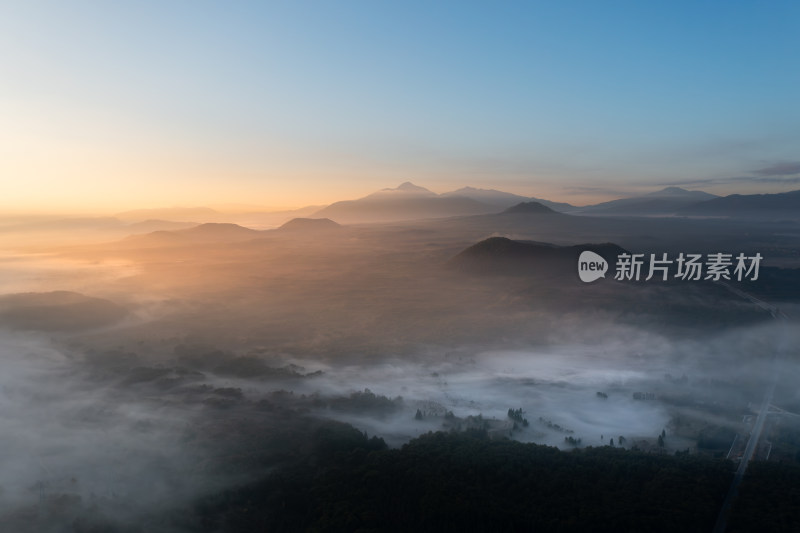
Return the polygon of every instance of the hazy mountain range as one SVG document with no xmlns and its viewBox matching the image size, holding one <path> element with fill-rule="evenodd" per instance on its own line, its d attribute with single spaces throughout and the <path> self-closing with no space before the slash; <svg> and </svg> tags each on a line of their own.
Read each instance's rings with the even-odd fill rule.
<svg viewBox="0 0 800 533">
<path fill-rule="evenodd" d="M 409 182 L 405 182 L 397 187 L 384 189 L 359 199 L 336 202 L 314 213 L 312 217 L 326 217 L 341 223 L 387 222 L 392 221 L 497 213 L 520 203 L 535 201 L 554 210 L 565 212 L 577 209 L 569 204 L 522 196 L 497 190 L 466 187 L 454 191 L 438 194 Z"/>
<path fill-rule="evenodd" d="M 326 217 L 341 223 L 381 222 L 498 213 L 521 203 L 535 202 L 554 211 L 579 215 L 608 216 L 721 216 L 738 218 L 797 219 L 800 215 L 800 191 L 786 193 L 757 195 L 733 195 L 723 198 L 701 191 L 691 191 L 676 187 L 670 187 L 651 193 L 582 207 L 499 191 L 466 187 L 450 192 L 439 194 L 406 181 L 396 188 L 383 189 L 360 199 L 336 202 L 314 213 L 311 217 Z"/>
<path fill-rule="evenodd" d="M 679 215 L 700 215 L 738 217 L 770 218 L 774 219 L 781 218 L 796 220 L 800 217 L 800 190 L 777 194 L 731 195 L 689 205 L 678 211 Z"/>
<path fill-rule="evenodd" d="M 768 221 L 800 220 L 800 190 L 775 194 L 732 195 L 720 197 L 704 192 L 672 187 L 649 193 L 586 206 L 578 206 L 491 189 L 467 187 L 439 194 L 406 181 L 397 187 L 382 189 L 359 199 L 339 201 L 324 207 L 310 206 L 299 209 L 270 212 L 226 213 L 207 207 L 146 209 L 118 213 L 112 217 L 61 217 L 21 220 L 6 218 L 0 221 L 0 234 L 61 232 L 76 237 L 81 233 L 101 231 L 116 236 L 144 234 L 156 231 L 172 231 L 190 228 L 200 223 L 229 223 L 256 229 L 271 229 L 297 218 L 319 219 L 326 218 L 338 224 L 389 222 L 494 214 L 535 213 L 563 213 L 575 215 L 611 217 L 713 217 L 749 220 L 756 219 Z"/>
<path fill-rule="evenodd" d="M 658 216 L 675 214 L 688 206 L 719 198 L 717 196 L 701 191 L 691 191 L 676 187 L 669 187 L 664 189 L 643 195 L 619 199 L 570 210 L 576 214 L 609 215 Z"/>
</svg>

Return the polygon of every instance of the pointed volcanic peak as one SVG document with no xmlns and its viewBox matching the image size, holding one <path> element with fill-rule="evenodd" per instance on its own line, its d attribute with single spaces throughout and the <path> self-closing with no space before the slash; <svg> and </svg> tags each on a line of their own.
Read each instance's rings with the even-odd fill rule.
<svg viewBox="0 0 800 533">
<path fill-rule="evenodd" d="M 22 293 L 0 296 L 0 320 L 5 326 L 20 330 L 51 331 L 77 331 L 113 325 L 123 319 L 128 313 L 126 309 L 109 300 L 87 296 L 79 293 L 67 291 L 57 291 L 41 293 Z"/>
<path fill-rule="evenodd" d="M 800 220 L 800 190 L 785 193 L 742 195 L 737 194 L 716 198 L 688 206 L 681 210 L 678 214 L 692 216 L 718 216 L 736 218 L 746 218 L 770 220 Z"/>
<path fill-rule="evenodd" d="M 496 212 L 496 206 L 465 197 L 458 196 L 448 197 L 440 196 L 422 187 L 407 182 L 394 189 L 385 189 L 356 200 L 336 202 L 314 213 L 312 218 L 329 218 L 339 223 L 361 223 L 384 222 L 472 215 Z"/>
<path fill-rule="evenodd" d="M 327 218 L 294 218 L 281 226 L 278 230 L 286 232 L 297 232 L 312 233 L 336 231 L 342 229 L 341 225 Z"/>
<path fill-rule="evenodd" d="M 512 240 L 505 237 L 490 237 L 467 248 L 448 261 L 447 267 L 465 273 L 480 275 L 533 276 L 543 275 L 577 279 L 577 262 L 581 252 L 588 250 L 595 252 L 612 264 L 616 261 L 616 256 L 626 251 L 616 244 L 610 243 L 561 246 L 541 242 Z"/>
<path fill-rule="evenodd" d="M 526 202 L 522 202 L 507 209 L 501 214 L 519 215 L 517 214 L 527 215 L 531 214 L 536 215 L 548 215 L 557 214 L 557 212 L 550 208 L 536 201 L 530 201 Z"/>
<path fill-rule="evenodd" d="M 598 215 L 643 216 L 658 216 L 675 215 L 682 209 L 690 205 L 716 198 L 717 196 L 701 191 L 692 191 L 676 187 L 668 187 L 661 190 L 637 196 L 615 200 L 581 208 L 575 213 Z"/>
</svg>

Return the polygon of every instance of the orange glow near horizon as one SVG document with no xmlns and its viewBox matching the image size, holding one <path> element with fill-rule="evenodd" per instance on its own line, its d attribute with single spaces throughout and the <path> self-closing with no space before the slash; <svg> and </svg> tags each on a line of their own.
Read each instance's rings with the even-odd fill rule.
<svg viewBox="0 0 800 533">
<path fill-rule="evenodd" d="M 539 185 L 456 182 L 454 177 L 443 181 L 440 176 L 416 178 L 393 174 L 382 179 L 353 176 L 321 175 L 317 173 L 284 172 L 281 177 L 252 177 L 252 172 L 242 173 L 245 177 L 237 177 L 234 168 L 229 174 L 220 169 L 198 167 L 149 169 L 143 165 L 119 165 L 126 170 L 114 172 L 112 161 L 92 165 L 95 175 L 91 177 L 75 168 L 62 170 L 57 177 L 32 177 L 45 166 L 15 170 L 6 162 L 2 164 L 2 174 L 23 177 L 9 180 L 3 187 L 0 209 L 7 214 L 61 214 L 110 215 L 129 210 L 174 207 L 211 207 L 224 212 L 271 211 L 289 210 L 360 198 L 384 188 L 393 188 L 406 180 L 440 194 L 466 186 L 500 190 L 524 196 L 569 203 L 578 207 L 658 190 L 658 186 L 628 188 L 629 194 L 598 191 L 565 193 L 564 187 L 557 184 L 545 183 Z M 729 192 L 709 187 L 703 187 L 708 192 L 724 195 Z M 47 169 L 41 175 L 56 175 L 55 170 Z"/>
<path fill-rule="evenodd" d="M 0 127 L 0 171 L 3 183 L 0 198 L 0 210 L 12 214 L 77 214 L 108 215 L 134 209 L 207 206 L 230 212 L 254 210 L 279 211 L 360 198 L 380 189 L 394 187 L 407 180 L 440 194 L 466 186 L 502 191 L 576 205 L 586 205 L 657 190 L 664 186 L 620 180 L 597 188 L 574 188 L 584 180 L 554 174 L 527 178 L 496 176 L 487 170 L 470 173 L 463 160 L 451 168 L 433 162 L 429 168 L 417 163 L 394 161 L 386 164 L 367 155 L 363 159 L 308 147 L 304 150 L 287 148 L 279 140 L 238 144 L 230 139 L 209 147 L 208 139 L 171 135 L 168 128 L 161 129 L 123 116 L 108 117 L 94 110 L 83 117 L 75 111 L 51 109 L 53 115 L 21 105 L 18 109 L 7 106 L 0 108 L 9 120 Z M 700 188 L 716 194 L 767 192 L 763 190 L 730 191 L 720 186 Z"/>
<path fill-rule="evenodd" d="M 387 178 L 378 186 L 358 180 L 328 179 L 310 176 L 294 175 L 284 178 L 256 180 L 250 178 L 226 179 L 199 172 L 189 177 L 154 177 L 140 178 L 138 170 L 129 167 L 125 173 L 118 173 L 115 179 L 82 177 L 64 174 L 63 178 L 15 179 L 4 187 L 0 208 L 7 213 L 20 214 L 42 214 L 51 213 L 108 215 L 128 210 L 173 207 L 213 207 L 226 212 L 239 212 L 255 210 L 274 211 L 294 209 L 315 205 L 326 205 L 337 201 L 357 199 L 383 188 L 396 187 L 404 178 Z M 608 195 L 559 195 L 556 187 L 505 187 L 492 184 L 484 185 L 470 183 L 449 188 L 430 180 L 412 178 L 407 180 L 440 194 L 468 185 L 480 188 L 493 188 L 517 194 L 582 205 L 616 198 Z"/>
<path fill-rule="evenodd" d="M 269 135 L 262 138 L 227 137 L 212 131 L 191 131 L 111 109 L 61 107 L 52 103 L 40 109 L 30 102 L 12 100 L 0 104 L 4 120 L 0 127 L 0 211 L 12 214 L 69 214 L 108 215 L 132 209 L 209 206 L 228 211 L 266 210 L 277 211 L 354 199 L 409 181 L 440 194 L 466 186 L 497 190 L 576 205 L 586 205 L 657 190 L 664 185 L 630 180 L 623 174 L 611 181 L 600 174 L 590 180 L 568 172 L 524 176 L 498 174 L 491 168 L 470 165 L 470 160 L 455 158 L 452 162 L 384 159 L 370 152 L 359 158 L 352 150 L 330 149 L 311 145 L 300 147 Z M 735 191 L 721 185 L 695 188 L 722 195 L 733 193 L 784 192 L 741 186 Z"/>
</svg>

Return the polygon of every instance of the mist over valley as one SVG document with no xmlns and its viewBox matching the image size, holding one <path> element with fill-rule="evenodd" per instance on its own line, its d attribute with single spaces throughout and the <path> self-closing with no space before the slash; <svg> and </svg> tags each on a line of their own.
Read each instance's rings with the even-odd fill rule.
<svg viewBox="0 0 800 533">
<path fill-rule="evenodd" d="M 275 485 L 284 475 L 319 476 L 333 458 L 360 448 L 376 454 L 406 454 L 409 446 L 461 446 L 434 438 L 477 439 L 492 449 L 504 442 L 555 447 L 565 455 L 627 449 L 628 462 L 688 455 L 701 462 L 690 468 L 722 468 L 701 523 L 713 522 L 739 452 L 736 443 L 746 440 L 766 386 L 777 372 L 773 404 L 789 414 L 770 417 L 755 459 L 798 467 L 800 428 L 793 413 L 799 412 L 796 313 L 800 283 L 797 237 L 790 222 L 710 218 L 603 216 L 564 213 L 531 199 L 485 213 L 456 216 L 442 206 L 441 216 L 402 221 L 348 223 L 349 219 L 294 217 L 272 229 L 254 229 L 221 219 L 193 224 L 161 222 L 150 231 L 109 240 L 105 227 L 83 228 L 80 243 L 65 238 L 76 225 L 57 220 L 45 223 L 48 233 L 28 242 L 20 226 L 6 226 L 0 302 L 2 365 L 0 416 L 6 429 L 0 471 L 0 522 L 17 531 L 120 531 L 256 531 L 265 523 L 283 531 L 336 521 L 316 510 L 276 507 L 273 498 L 303 498 L 300 486 Z M 617 256 L 626 253 L 762 253 L 758 280 L 720 283 L 677 279 L 619 280 L 613 275 Z M 604 279 L 584 284 L 578 277 L 578 255 L 592 249 L 610 264 Z M 237 498 L 265 498 L 251 522 Z M 371 199 L 402 207 L 391 190 Z M 599 464 L 623 458 L 587 455 Z M 403 186 L 413 203 L 420 191 Z M 696 523 L 697 511 L 687 511 L 687 523 Z M 737 520 L 749 520 L 743 506 Z"/>
</svg>

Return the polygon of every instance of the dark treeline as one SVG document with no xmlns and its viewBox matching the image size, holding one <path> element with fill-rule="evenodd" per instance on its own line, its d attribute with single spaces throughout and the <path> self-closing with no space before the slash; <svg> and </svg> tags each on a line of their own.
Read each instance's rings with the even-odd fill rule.
<svg viewBox="0 0 800 533">
<path fill-rule="evenodd" d="M 75 533 L 206 533 L 295 532 L 468 531 L 608 532 L 710 532 L 734 474 L 733 462 L 680 452 L 673 455 L 607 446 L 562 451 L 553 447 L 489 437 L 486 429 L 429 433 L 391 450 L 382 439 L 357 430 L 349 424 L 308 416 L 285 406 L 288 393 L 237 417 L 228 409 L 211 409 L 205 425 L 195 426 L 184 437 L 209 453 L 195 465 L 200 480 L 225 472 L 228 489 L 208 487 L 204 494 L 180 503 L 166 501 L 163 508 L 148 509 L 125 506 L 127 497 L 85 497 L 66 491 L 45 490 L 38 504 L 0 516 L 0 531 L 71 531 Z M 791 463 L 751 463 L 728 523 L 728 533 L 751 531 L 800 531 L 800 467 Z"/>
<path fill-rule="evenodd" d="M 757 461 L 750 464 L 738 494 L 727 529 L 728 533 L 743 533 L 751 531 L 770 532 L 800 531 L 800 467 L 783 463 Z"/>
<path fill-rule="evenodd" d="M 675 456 L 651 454 L 610 447 L 590 448 L 565 452 L 551 447 L 488 438 L 484 431 L 426 434 L 397 449 L 387 449 L 382 439 L 371 438 L 345 424 L 316 429 L 312 455 L 273 473 L 260 482 L 209 497 L 194 509 L 205 531 L 585 531 L 710 531 L 733 473 L 732 463 L 687 455 Z"/>
</svg>

